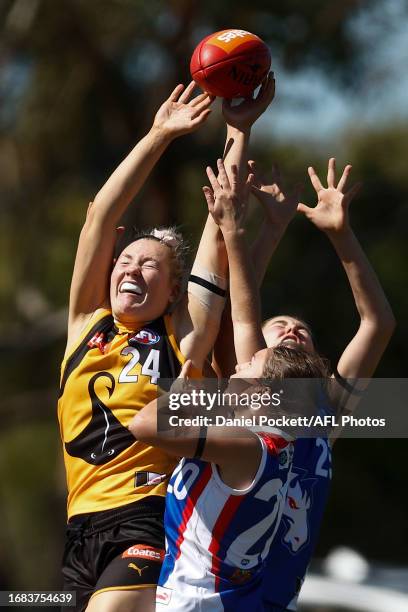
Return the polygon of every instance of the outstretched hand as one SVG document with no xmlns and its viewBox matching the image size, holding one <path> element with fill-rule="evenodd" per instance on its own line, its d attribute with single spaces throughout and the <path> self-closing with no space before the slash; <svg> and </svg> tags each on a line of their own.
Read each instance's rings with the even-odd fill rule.
<svg viewBox="0 0 408 612">
<path fill-rule="evenodd" d="M 262 205 L 266 214 L 266 222 L 279 229 L 285 230 L 287 226 L 296 213 L 301 189 L 301 186 L 296 186 L 294 190 L 290 193 L 284 190 L 281 177 L 278 166 L 275 163 L 272 167 L 272 176 L 271 180 L 264 179 L 260 174 L 257 168 L 255 161 L 251 160 L 248 163 L 250 170 L 254 175 L 254 180 L 250 190 Z"/>
<path fill-rule="evenodd" d="M 157 112 L 152 126 L 161 130 L 170 138 L 175 138 L 181 135 L 192 132 L 199 128 L 206 120 L 211 112 L 210 107 L 215 98 L 206 93 L 202 93 L 192 99 L 191 98 L 196 85 L 193 80 L 185 89 L 183 84 L 178 84 L 170 96 L 161 106 Z"/>
<path fill-rule="evenodd" d="M 305 215 L 318 229 L 329 234 L 334 234 L 346 231 L 350 228 L 349 221 L 349 206 L 352 200 L 361 188 L 361 183 L 357 183 L 347 191 L 345 191 L 346 185 L 352 166 L 347 164 L 344 169 L 342 175 L 336 186 L 335 167 L 335 158 L 330 158 L 328 164 L 327 187 L 323 186 L 313 167 L 309 167 L 308 171 L 311 182 L 317 194 L 318 200 L 316 207 L 310 207 L 302 203 L 298 204 L 297 210 Z"/>
<path fill-rule="evenodd" d="M 275 92 L 275 81 L 273 73 L 271 71 L 263 82 L 256 98 L 246 98 L 239 104 L 235 106 L 230 105 L 232 100 L 224 99 L 222 110 L 224 117 L 228 125 L 243 131 L 249 129 L 266 109 L 273 100 Z"/>
<path fill-rule="evenodd" d="M 231 165 L 231 179 L 229 179 L 222 159 L 218 159 L 217 164 L 219 174 L 217 178 L 210 166 L 206 168 L 206 173 L 211 184 L 211 188 L 207 186 L 203 187 L 203 191 L 206 199 L 209 211 L 217 225 L 219 225 L 223 232 L 238 231 L 242 229 L 244 221 L 249 192 L 253 179 L 253 174 L 249 175 L 244 185 L 240 184 L 237 165 Z"/>
</svg>

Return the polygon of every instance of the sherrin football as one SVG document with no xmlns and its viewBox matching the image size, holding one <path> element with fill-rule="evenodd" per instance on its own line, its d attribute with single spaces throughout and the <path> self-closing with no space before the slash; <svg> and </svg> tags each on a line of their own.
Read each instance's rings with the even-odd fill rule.
<svg viewBox="0 0 408 612">
<path fill-rule="evenodd" d="M 205 91 L 212 95 L 226 98 L 243 97 L 249 97 L 260 84 L 269 72 L 271 61 L 269 49 L 265 43 L 257 36 L 247 31 L 236 29 L 229 29 L 214 33 L 204 38 L 195 49 L 191 59 L 190 66 L 191 75 L 195 82 Z"/>
</svg>

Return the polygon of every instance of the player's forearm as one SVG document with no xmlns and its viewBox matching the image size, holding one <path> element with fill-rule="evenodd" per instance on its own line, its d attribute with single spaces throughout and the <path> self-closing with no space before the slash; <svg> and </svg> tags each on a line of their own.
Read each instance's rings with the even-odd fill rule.
<svg viewBox="0 0 408 612">
<path fill-rule="evenodd" d="M 347 275 L 353 294 L 356 306 L 362 322 L 367 322 L 375 326 L 384 333 L 392 333 L 395 326 L 395 319 L 391 308 L 378 279 L 361 246 L 351 229 L 345 232 L 329 234 L 329 237 L 341 261 Z"/>
<path fill-rule="evenodd" d="M 261 332 L 261 318 L 259 294 L 254 277 L 248 249 L 243 229 L 235 231 L 223 233 L 228 256 L 230 276 L 231 315 L 234 328 L 234 340 L 237 359 L 239 363 L 250 358 L 263 344 L 263 338 Z M 247 338 L 243 343 L 240 328 L 247 330 L 252 328 L 252 338 Z"/>
<path fill-rule="evenodd" d="M 141 189 L 146 179 L 169 144 L 171 140 L 168 134 L 156 127 L 152 127 L 150 131 L 138 143 L 116 169 L 95 197 L 91 210 L 94 218 L 103 223 L 115 226 L 133 199 Z"/>
<path fill-rule="evenodd" d="M 262 283 L 273 254 L 278 246 L 286 228 L 279 228 L 265 221 L 254 243 L 251 248 L 251 255 L 256 283 L 258 288 L 261 287 Z"/>
<path fill-rule="evenodd" d="M 214 221 L 210 213 L 207 218 L 206 222 L 194 262 L 193 269 L 198 271 L 203 269 L 220 277 L 226 279 L 228 275 L 228 261 L 223 236 L 218 226 Z"/>
<path fill-rule="evenodd" d="M 227 132 L 223 158 L 225 167 L 225 168 L 230 179 L 231 178 L 230 169 L 232 165 L 236 165 L 238 169 L 239 177 L 240 182 L 245 181 L 248 173 L 247 165 L 248 159 L 248 149 L 251 131 L 250 127 L 244 130 L 237 129 L 227 124 Z"/>
</svg>

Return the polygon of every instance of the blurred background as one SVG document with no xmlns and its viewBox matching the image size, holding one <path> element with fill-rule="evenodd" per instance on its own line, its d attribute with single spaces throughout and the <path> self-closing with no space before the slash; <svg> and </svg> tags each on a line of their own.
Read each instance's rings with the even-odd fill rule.
<svg viewBox="0 0 408 612">
<path fill-rule="evenodd" d="M 399 326 L 376 374 L 382 377 L 406 376 L 408 332 L 407 324 L 408 120 L 408 6 L 405 0 L 285 0 L 219 1 L 167 0 L 0 0 L 0 332 L 1 386 L 0 409 L 0 589 L 58 589 L 65 516 L 65 482 L 56 417 L 56 393 L 64 345 L 69 285 L 77 240 L 89 202 L 119 162 L 150 127 L 155 110 L 178 82 L 189 82 L 189 59 L 196 44 L 208 33 L 230 27 L 244 28 L 261 36 L 270 47 L 277 85 L 276 99 L 253 130 L 251 154 L 266 171 L 277 160 L 288 185 L 304 182 L 303 202 L 315 203 L 305 169 L 312 164 L 324 178 L 328 157 L 336 156 L 338 167 L 353 163 L 352 179 L 364 181 L 364 189 L 352 206 L 351 218 L 353 226 L 379 276 L 396 315 Z M 332 492 L 315 558 L 322 559 L 337 547 L 351 547 L 368 560 L 369 568 L 362 579 L 368 580 L 373 571 L 405 584 L 408 546 L 406 439 L 340 440 L 335 447 Z M 322 352 L 335 361 L 356 330 L 357 318 L 345 275 L 328 240 L 302 217 L 293 221 L 274 258 L 263 287 L 262 300 L 265 317 L 282 312 L 297 313 L 311 323 Z M 222 151 L 226 130 L 217 104 L 205 129 L 172 143 L 151 177 L 126 222 L 144 226 L 177 223 L 195 248 L 206 214 L 201 188 L 205 180 L 205 164 L 213 163 Z"/>
</svg>

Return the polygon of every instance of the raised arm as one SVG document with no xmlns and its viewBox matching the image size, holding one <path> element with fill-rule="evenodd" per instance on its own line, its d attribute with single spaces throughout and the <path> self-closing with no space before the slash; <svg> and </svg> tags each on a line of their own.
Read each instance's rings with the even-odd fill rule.
<svg viewBox="0 0 408 612">
<path fill-rule="evenodd" d="M 271 179 L 264 178 L 260 173 L 255 162 L 250 159 L 249 167 L 254 176 L 254 180 L 250 190 L 261 204 L 264 211 L 264 219 L 256 239 L 251 249 L 251 256 L 255 281 L 259 288 L 261 285 L 271 258 L 284 234 L 289 223 L 296 213 L 300 189 L 296 188 L 291 194 L 283 186 L 281 176 L 277 164 L 273 165 Z M 221 325 L 222 333 L 217 340 L 214 352 L 215 367 L 221 376 L 228 377 L 233 373 L 237 362 L 233 346 L 233 331 L 230 306 L 227 302 L 222 319 Z"/>
<path fill-rule="evenodd" d="M 204 360 L 213 347 L 219 330 L 220 320 L 225 301 L 220 295 L 227 292 L 228 263 L 222 234 L 211 215 L 209 215 L 202 235 L 192 271 L 192 278 L 187 296 L 179 305 L 175 313 L 175 326 L 181 349 L 184 355 L 193 361 L 195 366 L 201 368 Z M 224 166 L 226 175 L 231 178 L 231 168 L 236 166 L 240 182 L 247 174 L 248 147 L 252 125 L 266 109 L 274 97 L 275 81 L 271 72 L 263 84 L 256 98 L 245 100 L 237 106 L 231 106 L 230 101 L 223 101 L 223 112 L 227 127 L 226 141 L 224 152 Z M 207 298 L 203 293 L 203 287 L 196 284 L 203 281 L 207 286 L 212 285 L 215 293 L 211 293 L 211 289 L 207 289 Z"/>
<path fill-rule="evenodd" d="M 191 99 L 195 85 L 193 81 L 185 90 L 183 85 L 178 85 L 157 112 L 151 130 L 135 147 L 114 172 L 96 196 L 89 208 L 79 241 L 71 286 L 69 314 L 68 344 L 73 342 L 86 321 L 95 310 L 108 304 L 108 277 L 112 264 L 116 235 L 116 227 L 122 215 L 141 188 L 152 169 L 164 151 L 173 139 L 181 135 L 194 131 L 204 122 L 211 111 L 209 107 L 212 100 L 206 93 Z"/>
<path fill-rule="evenodd" d="M 310 178 L 317 195 L 318 201 L 316 207 L 310 207 L 303 204 L 298 204 L 298 210 L 302 213 L 319 229 L 327 235 L 334 247 L 346 272 L 354 298 L 355 304 L 360 317 L 360 324 L 357 332 L 345 349 L 337 365 L 338 372 L 342 378 L 368 378 L 372 376 L 389 341 L 395 327 L 395 318 L 378 279 L 361 246 L 351 228 L 349 220 L 349 205 L 361 186 L 358 184 L 346 191 L 346 184 L 351 168 L 350 164 L 346 166 L 336 186 L 335 159 L 331 158 L 328 164 L 327 187 L 323 186 L 312 166 L 308 170 Z"/>
<path fill-rule="evenodd" d="M 251 250 L 258 287 L 260 287 L 271 259 L 290 222 L 296 213 L 297 206 L 299 201 L 300 187 L 296 187 L 294 191 L 289 192 L 284 188 L 281 175 L 278 167 L 275 163 L 272 168 L 272 176 L 270 180 L 263 178 L 259 172 L 255 163 L 252 159 L 249 164 L 251 171 L 254 175 L 254 183 L 252 187 L 252 192 L 261 204 L 264 210 L 265 216 L 260 230 Z"/>
<path fill-rule="evenodd" d="M 205 194 L 210 212 L 222 231 L 228 256 L 230 280 L 231 313 L 234 331 L 234 344 L 238 363 L 250 361 L 255 353 L 265 346 L 261 329 L 260 306 L 259 292 L 257 288 L 245 236 L 243 222 L 247 197 L 242 181 L 239 177 L 237 167 L 232 167 L 231 179 L 227 176 L 222 160 L 218 160 L 218 180 L 210 167 L 206 168 L 212 189 L 205 187 Z M 245 187 L 249 187 L 254 175 L 250 175 Z"/>
</svg>

